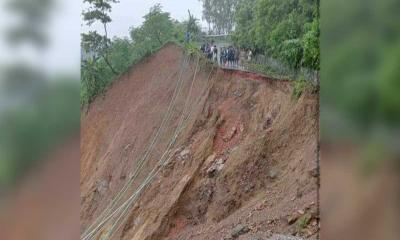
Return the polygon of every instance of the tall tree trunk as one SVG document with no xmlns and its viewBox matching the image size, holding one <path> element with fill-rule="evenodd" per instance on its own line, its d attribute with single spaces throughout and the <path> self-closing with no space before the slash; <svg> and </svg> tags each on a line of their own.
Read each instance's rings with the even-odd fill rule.
<svg viewBox="0 0 400 240">
<path fill-rule="evenodd" d="M 106 23 L 103 23 L 104 31 L 105 33 L 104 38 L 106 50 L 106 52 L 103 56 L 103 58 L 105 61 L 107 65 L 113 73 L 114 75 L 118 75 L 119 74 L 114 68 L 110 62 L 108 58 L 108 53 L 109 49 L 108 42 L 108 33 Z"/>
</svg>

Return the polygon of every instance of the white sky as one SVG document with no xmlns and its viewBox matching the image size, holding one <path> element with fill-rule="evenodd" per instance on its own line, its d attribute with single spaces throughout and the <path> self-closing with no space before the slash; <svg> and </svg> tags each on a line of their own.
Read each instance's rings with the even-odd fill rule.
<svg viewBox="0 0 400 240">
<path fill-rule="evenodd" d="M 58 73 L 62 72 L 71 73 L 79 73 L 80 69 L 80 35 L 81 31 L 87 31 L 87 27 L 82 24 L 82 18 L 81 14 L 85 6 L 83 6 L 83 0 L 54 0 L 58 2 L 51 19 L 46 27 L 49 33 L 50 39 L 50 44 L 45 51 L 41 51 L 26 47 L 18 49 L 10 49 L 0 37 L 0 63 L 14 62 L 22 59 L 31 63 L 35 66 L 43 68 L 50 73 Z M 163 6 L 163 10 L 171 13 L 171 17 L 178 20 L 182 20 L 187 19 L 188 15 L 187 10 L 190 9 L 191 13 L 197 18 L 201 20 L 202 12 L 202 3 L 198 0 L 120 0 L 120 3 L 114 4 L 111 15 L 113 22 L 109 24 L 109 36 L 112 37 L 116 36 L 120 37 L 129 36 L 129 27 L 134 26 L 136 27 L 142 24 L 144 15 L 148 13 L 149 9 L 157 3 L 159 3 Z M 13 20 L 12 16 L 5 10 L 3 5 L 4 1 L 0 1 L 0 33 L 8 27 Z M 99 31 L 103 30 L 99 27 Z"/>
<path fill-rule="evenodd" d="M 198 0 L 120 0 L 120 3 L 114 4 L 112 10 L 111 17 L 113 21 L 109 27 L 110 36 L 120 36 L 120 37 L 129 35 L 129 29 L 132 25 L 136 27 L 142 24 L 143 20 L 143 16 L 149 12 L 149 9 L 157 3 L 159 3 L 163 6 L 163 10 L 167 12 L 171 13 L 171 17 L 180 21 L 188 18 L 188 8 L 194 16 L 200 20 L 201 20 L 202 16 L 202 3 Z"/>
</svg>

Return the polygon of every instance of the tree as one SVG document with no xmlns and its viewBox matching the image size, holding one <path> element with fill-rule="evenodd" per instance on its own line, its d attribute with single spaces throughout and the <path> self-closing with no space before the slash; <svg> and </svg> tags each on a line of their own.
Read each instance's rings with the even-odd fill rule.
<svg viewBox="0 0 400 240">
<path fill-rule="evenodd" d="M 109 14 L 112 8 L 111 5 L 113 3 L 118 3 L 118 0 L 84 0 L 84 3 L 89 3 L 89 8 L 83 12 L 83 18 L 87 25 L 90 26 L 98 21 L 103 27 L 104 31 L 104 35 L 99 34 L 97 31 L 91 31 L 88 33 L 82 33 L 82 46 L 85 51 L 89 53 L 89 55 L 93 56 L 93 60 L 97 61 L 98 60 L 97 56 L 101 56 L 101 57 L 105 62 L 112 72 L 116 75 L 118 75 L 118 73 L 114 68 L 108 58 L 109 52 L 109 48 L 110 40 L 108 36 L 107 24 L 111 22 L 112 20 Z"/>
<path fill-rule="evenodd" d="M 203 4 L 203 20 L 206 20 L 209 26 L 210 31 L 212 26 L 214 33 L 220 34 L 224 34 L 229 33 L 233 30 L 235 21 L 234 16 L 235 18 L 235 12 L 237 6 L 241 0 L 200 0 Z"/>
<path fill-rule="evenodd" d="M 288 0 L 284 1 L 278 0 L 252 0 L 240 2 L 236 11 L 236 27 L 233 38 L 236 44 L 242 47 L 251 48 L 260 52 L 281 60 L 293 68 L 297 69 L 303 66 L 312 69 L 319 70 L 319 2 L 316 0 Z"/>
<path fill-rule="evenodd" d="M 313 20 L 313 21 L 309 26 L 309 30 L 304 34 L 303 39 L 304 56 L 303 57 L 303 65 L 308 66 L 313 69 L 318 70 L 320 70 L 320 53 L 319 38 L 320 34 L 319 23 L 319 19 L 317 18 Z"/>
<path fill-rule="evenodd" d="M 198 23 L 198 19 L 197 19 L 191 14 L 189 10 L 188 9 L 189 18 L 187 22 L 185 22 L 187 25 L 187 32 L 194 36 L 200 33 L 201 31 L 201 29 Z"/>
<path fill-rule="evenodd" d="M 254 27 L 253 25 L 255 20 L 254 17 L 254 12 L 255 4 L 256 0 L 250 0 L 245 4 L 242 3 L 238 5 L 236 12 L 235 20 L 236 24 L 236 28 L 233 34 L 233 39 L 236 44 L 246 49 L 250 48 L 255 49 L 256 47 L 254 36 Z"/>
<path fill-rule="evenodd" d="M 150 9 L 149 13 L 144 16 L 145 21 L 141 27 L 137 28 L 132 28 L 130 34 L 131 38 L 133 42 L 140 50 L 142 56 L 152 52 L 174 38 L 175 30 L 174 22 L 172 20 L 169 13 L 163 12 L 160 4 L 157 4 Z"/>
</svg>

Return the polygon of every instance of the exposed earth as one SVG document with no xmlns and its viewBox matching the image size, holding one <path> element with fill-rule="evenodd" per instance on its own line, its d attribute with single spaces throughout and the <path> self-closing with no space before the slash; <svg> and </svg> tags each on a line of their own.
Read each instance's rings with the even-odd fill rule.
<svg viewBox="0 0 400 240">
<path fill-rule="evenodd" d="M 196 57 L 186 58 L 180 46 L 168 44 L 158 52 L 135 65 L 108 89 L 104 95 L 97 98 L 82 116 L 81 171 L 81 233 L 85 236 L 88 228 L 97 220 L 105 219 L 102 213 L 139 168 L 138 174 L 112 209 L 116 210 L 137 190 L 155 167 L 160 170 L 137 197 L 118 222 L 118 215 L 112 216 L 90 239 L 105 239 L 115 223 L 119 223 L 111 239 L 137 240 L 182 239 L 237 239 L 241 240 L 272 239 L 318 239 L 319 229 L 318 195 L 319 173 L 318 163 L 319 101 L 317 92 L 305 91 L 298 100 L 293 95 L 293 84 L 289 81 L 272 79 L 255 74 L 240 71 L 215 68 L 202 59 Z M 141 168 L 141 159 L 145 159 Z M 168 159 L 162 163 L 159 159 Z"/>
</svg>

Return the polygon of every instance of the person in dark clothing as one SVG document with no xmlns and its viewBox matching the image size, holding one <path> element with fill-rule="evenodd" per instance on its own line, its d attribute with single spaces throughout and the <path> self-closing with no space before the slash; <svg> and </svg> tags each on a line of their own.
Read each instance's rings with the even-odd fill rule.
<svg viewBox="0 0 400 240">
<path fill-rule="evenodd" d="M 216 45 L 214 45 L 213 50 L 213 61 L 218 62 L 218 49 Z"/>
<path fill-rule="evenodd" d="M 188 30 L 185 34 L 185 42 L 188 43 L 190 42 L 190 33 Z"/>
<path fill-rule="evenodd" d="M 211 50 L 210 45 L 208 42 L 205 46 L 205 50 L 204 53 L 207 58 L 210 59 L 210 54 Z"/>
<path fill-rule="evenodd" d="M 221 48 L 220 61 L 220 65 L 223 66 L 225 65 L 224 59 L 225 57 L 225 48 Z"/>
<path fill-rule="evenodd" d="M 228 47 L 226 51 L 226 55 L 227 65 L 229 67 L 231 63 L 230 62 L 231 58 L 230 60 L 231 54 L 231 47 Z"/>
<path fill-rule="evenodd" d="M 229 65 L 231 68 L 234 64 L 234 60 L 235 52 L 233 47 L 231 45 L 228 52 L 228 57 Z"/>
<path fill-rule="evenodd" d="M 235 58 L 234 56 L 235 60 L 235 63 L 236 67 L 239 67 L 239 63 L 240 51 L 239 49 L 235 49 Z"/>
</svg>

